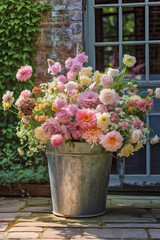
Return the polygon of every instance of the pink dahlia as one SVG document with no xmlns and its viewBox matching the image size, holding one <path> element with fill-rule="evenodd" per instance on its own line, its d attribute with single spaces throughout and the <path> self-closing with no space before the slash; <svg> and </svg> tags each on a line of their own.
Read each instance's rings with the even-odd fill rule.
<svg viewBox="0 0 160 240">
<path fill-rule="evenodd" d="M 83 132 L 81 128 L 77 122 L 71 122 L 67 127 L 70 133 L 73 138 L 73 139 L 78 140 L 81 138 Z"/>
<path fill-rule="evenodd" d="M 61 93 L 65 93 L 65 86 L 62 82 L 58 82 L 58 86 L 59 90 Z"/>
<path fill-rule="evenodd" d="M 140 99 L 142 100 L 138 100 L 138 107 L 141 111 L 145 112 L 147 107 L 147 103 L 146 100 Z"/>
<path fill-rule="evenodd" d="M 63 83 L 65 83 L 67 80 L 65 76 L 64 75 L 60 75 L 57 77 L 58 81 L 59 81 Z"/>
<path fill-rule="evenodd" d="M 67 74 L 67 80 L 69 81 L 73 81 L 75 77 L 75 74 L 71 71 L 70 70 Z"/>
<path fill-rule="evenodd" d="M 88 62 L 88 57 L 87 54 L 86 56 L 84 52 L 82 53 L 77 54 L 76 59 L 78 62 L 83 63 Z"/>
<path fill-rule="evenodd" d="M 81 128 L 86 129 L 87 129 L 96 125 L 97 121 L 96 114 L 90 110 L 86 109 L 80 109 L 77 111 L 76 118 L 76 119 Z"/>
<path fill-rule="evenodd" d="M 66 108 L 62 108 L 61 110 L 56 112 L 56 119 L 62 123 L 63 124 L 65 124 L 71 121 L 71 114 L 70 110 Z"/>
<path fill-rule="evenodd" d="M 54 118 L 50 118 L 46 120 L 46 121 L 42 126 L 42 132 L 45 137 L 50 138 L 51 138 L 51 136 L 56 134 L 59 130 L 60 129 L 60 125 L 58 121 Z"/>
<path fill-rule="evenodd" d="M 135 118 L 133 122 L 131 123 L 135 126 L 134 127 L 138 128 L 142 128 L 143 124 L 143 123 L 139 118 Z"/>
<path fill-rule="evenodd" d="M 114 122 L 118 123 L 119 121 L 119 117 L 117 113 L 113 112 L 111 114 L 111 120 Z"/>
<path fill-rule="evenodd" d="M 98 143 L 100 139 L 99 138 L 101 133 L 101 129 L 96 126 L 92 127 L 88 129 L 84 132 L 83 131 L 82 138 L 86 140 L 85 141 L 92 145 L 96 144 Z"/>
<path fill-rule="evenodd" d="M 127 129 L 129 124 L 127 122 L 123 121 L 121 124 L 121 125 L 123 129 Z"/>
<path fill-rule="evenodd" d="M 23 90 L 20 95 L 22 98 L 29 98 L 31 94 L 31 91 L 29 90 Z"/>
<path fill-rule="evenodd" d="M 67 106 L 67 102 L 63 99 L 59 98 L 56 98 L 55 101 L 56 106 L 58 110 L 59 110 L 66 107 Z"/>
<path fill-rule="evenodd" d="M 102 145 L 106 150 L 111 152 L 115 152 L 122 147 L 122 143 L 124 139 L 120 134 L 120 133 L 114 130 L 110 132 L 109 132 L 105 135 L 101 135 L 100 138 L 101 142 L 99 143 L 102 144 Z"/>
<path fill-rule="evenodd" d="M 91 91 L 86 91 L 88 92 L 84 92 L 80 93 L 77 99 L 77 104 L 82 108 L 88 108 L 92 109 L 93 108 L 95 109 L 100 102 L 99 99 L 99 94 Z"/>
<path fill-rule="evenodd" d="M 27 65 L 25 66 L 21 66 L 21 67 L 18 71 L 16 75 L 16 78 L 21 81 L 27 81 L 27 79 L 29 79 L 32 75 L 32 71 L 33 71 L 31 66 Z"/>
<path fill-rule="evenodd" d="M 63 142 L 64 141 L 63 137 L 59 134 L 55 134 L 57 135 L 53 135 L 51 138 L 51 144 L 56 147 L 60 146 Z"/>
</svg>

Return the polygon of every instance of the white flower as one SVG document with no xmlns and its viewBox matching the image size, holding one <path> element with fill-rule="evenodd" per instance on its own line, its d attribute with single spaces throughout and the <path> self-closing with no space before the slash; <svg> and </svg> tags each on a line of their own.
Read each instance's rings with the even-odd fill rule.
<svg viewBox="0 0 160 240">
<path fill-rule="evenodd" d="M 109 68 L 107 72 L 108 75 L 113 76 L 118 76 L 119 74 L 119 70 L 117 69 Z"/>
<path fill-rule="evenodd" d="M 158 143 L 159 141 L 159 137 L 157 135 L 151 139 L 150 142 L 152 145 Z"/>
<path fill-rule="evenodd" d="M 133 56 L 131 56 L 127 54 L 125 54 L 123 58 L 123 63 L 128 67 L 133 67 L 134 66 L 136 62 L 136 58 Z"/>
<path fill-rule="evenodd" d="M 111 89 L 113 90 L 109 89 L 103 89 L 100 93 L 99 98 L 101 102 L 105 105 L 112 105 L 114 102 L 116 97 L 116 93 L 115 90 Z"/>
<path fill-rule="evenodd" d="M 8 103 L 9 108 L 10 107 L 14 101 L 13 92 L 9 91 L 8 91 L 4 94 L 2 99 L 3 99 L 2 103 Z"/>
<path fill-rule="evenodd" d="M 139 130 L 136 130 L 132 133 L 131 140 L 132 143 L 137 143 L 138 141 L 142 136 L 142 131 L 138 129 Z"/>
</svg>

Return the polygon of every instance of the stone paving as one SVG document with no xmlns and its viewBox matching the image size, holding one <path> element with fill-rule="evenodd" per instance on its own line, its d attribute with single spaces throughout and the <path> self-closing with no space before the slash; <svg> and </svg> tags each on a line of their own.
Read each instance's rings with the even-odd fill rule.
<svg viewBox="0 0 160 240">
<path fill-rule="evenodd" d="M 116 240 L 125 239 L 136 240 L 149 239 L 147 240 L 156 239 L 160 239 L 160 197 L 156 196 L 128 196 L 108 195 L 107 208 L 108 213 L 105 215 L 100 217 L 77 219 L 78 218 L 70 219 L 53 216 L 52 212 L 51 199 L 49 198 L 14 198 L 0 197 L 0 240 L 30 240 L 40 239 L 47 240 L 56 240 L 73 239 L 77 240 L 102 239 L 112 239 Z"/>
</svg>

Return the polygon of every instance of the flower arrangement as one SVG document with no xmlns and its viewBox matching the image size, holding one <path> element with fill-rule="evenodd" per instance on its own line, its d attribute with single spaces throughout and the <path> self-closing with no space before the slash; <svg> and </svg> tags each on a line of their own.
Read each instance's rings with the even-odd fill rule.
<svg viewBox="0 0 160 240">
<path fill-rule="evenodd" d="M 70 146 L 74 146 L 74 142 L 80 141 L 89 143 L 91 147 L 95 144 L 101 144 L 107 151 L 114 152 L 118 151 L 118 156 L 123 157 L 127 157 L 133 154 L 146 144 L 146 137 L 149 136 L 150 132 L 145 123 L 145 116 L 153 108 L 153 97 L 160 98 L 160 87 L 155 90 L 149 89 L 145 92 L 138 94 L 137 84 L 135 80 L 125 79 L 127 67 L 133 67 L 136 62 L 135 57 L 124 55 L 123 60 L 123 68 L 121 72 L 117 69 L 109 68 L 103 73 L 98 71 L 92 72 L 92 67 L 82 67 L 88 61 L 88 57 L 83 53 L 77 53 L 75 58 L 68 58 L 65 63 L 67 71 L 66 75 L 61 74 L 61 64 L 48 58 L 48 70 L 53 76 L 53 81 L 41 84 L 40 87 L 35 87 L 30 78 L 32 75 L 32 67 L 27 65 L 20 68 L 17 73 L 16 78 L 20 81 L 25 81 L 29 80 L 33 87 L 32 91 L 26 89 L 22 91 L 14 105 L 14 101 L 13 92 L 7 91 L 3 98 L 3 104 L 4 110 L 8 110 L 17 114 L 20 121 L 17 130 L 17 135 L 24 146 L 18 149 L 20 155 L 24 154 L 23 148 L 28 145 L 29 150 L 27 154 L 31 155 L 35 152 L 45 150 L 46 144 L 49 140 L 53 146 L 57 147 L 65 142 L 69 142 Z M 151 145 L 159 142 L 158 136 L 154 134 L 151 139 Z M 11 106 L 15 108 L 17 112 L 11 110 Z"/>
</svg>

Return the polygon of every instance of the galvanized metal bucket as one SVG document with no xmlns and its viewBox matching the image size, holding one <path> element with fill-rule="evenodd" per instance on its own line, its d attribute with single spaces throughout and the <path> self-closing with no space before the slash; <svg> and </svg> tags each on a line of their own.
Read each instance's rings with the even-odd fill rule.
<svg viewBox="0 0 160 240">
<path fill-rule="evenodd" d="M 105 213 L 106 200 L 108 188 L 110 172 L 112 160 L 112 153 L 108 153 L 99 145 L 92 147 L 87 143 L 79 142 L 75 142 L 75 147 L 71 148 L 67 142 L 58 147 L 54 148 L 51 144 L 47 144 L 47 154 L 49 170 L 50 182 L 52 198 L 53 208 L 53 213 L 58 216 L 71 217 L 91 217 L 101 215 Z"/>
</svg>

